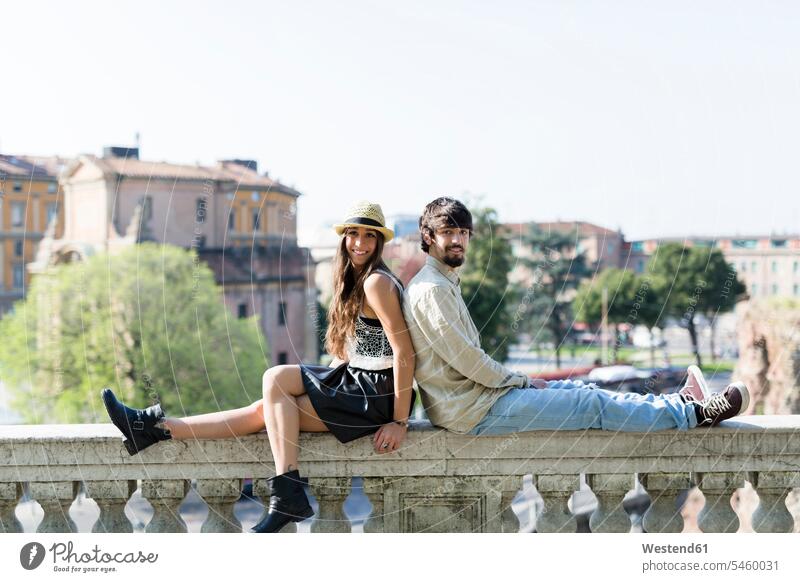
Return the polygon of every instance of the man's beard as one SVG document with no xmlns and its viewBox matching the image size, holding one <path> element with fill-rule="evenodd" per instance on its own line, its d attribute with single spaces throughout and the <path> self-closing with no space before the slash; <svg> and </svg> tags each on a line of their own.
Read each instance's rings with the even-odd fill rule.
<svg viewBox="0 0 800 582">
<path fill-rule="evenodd" d="M 454 268 L 463 265 L 465 258 L 465 256 L 461 248 L 462 252 L 461 256 L 450 256 L 446 250 L 443 258 L 443 262 L 449 266 Z"/>
</svg>

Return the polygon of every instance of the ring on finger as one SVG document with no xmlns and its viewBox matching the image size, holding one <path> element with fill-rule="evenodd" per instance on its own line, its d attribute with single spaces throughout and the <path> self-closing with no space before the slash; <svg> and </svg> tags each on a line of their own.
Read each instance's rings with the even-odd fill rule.
<svg viewBox="0 0 800 582">
<path fill-rule="evenodd" d="M 389 445 L 389 443 L 385 442 L 384 444 L 383 442 L 382 448 L 384 449 L 388 449 Z"/>
</svg>

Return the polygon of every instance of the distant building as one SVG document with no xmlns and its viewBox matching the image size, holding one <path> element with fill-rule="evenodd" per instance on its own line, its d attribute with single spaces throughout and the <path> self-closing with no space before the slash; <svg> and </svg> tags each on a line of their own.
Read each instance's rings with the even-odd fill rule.
<svg viewBox="0 0 800 582">
<path fill-rule="evenodd" d="M 508 223 L 500 225 L 498 234 L 507 237 L 511 244 L 514 257 L 518 259 L 526 259 L 532 256 L 530 249 L 525 242 L 525 238 L 532 226 L 546 233 L 552 232 L 574 236 L 575 245 L 569 252 L 573 255 L 582 252 L 588 266 L 599 271 L 607 268 L 623 266 L 622 255 L 625 242 L 623 233 L 594 224 L 582 221 L 557 221 L 555 222 L 542 222 Z M 512 283 L 530 284 L 532 273 L 518 260 L 509 277 Z"/>
<path fill-rule="evenodd" d="M 59 185 L 59 175 L 68 160 L 57 157 L 16 156 L 0 154 L 0 316 L 11 308 L 14 302 L 24 297 L 24 290 L 31 280 L 24 266 L 33 259 L 36 247 L 50 223 L 54 222 L 54 231 L 59 237 L 63 229 L 63 200 Z"/>
<path fill-rule="evenodd" d="M 690 247 L 699 246 L 719 249 L 727 261 L 734 266 L 740 279 L 745 283 L 749 296 L 754 298 L 771 296 L 800 297 L 800 235 L 790 235 L 715 237 L 661 238 L 634 241 L 630 242 L 630 251 L 629 268 L 637 272 L 644 272 L 647 262 L 661 244 L 676 242 Z"/>
<path fill-rule="evenodd" d="M 337 251 L 340 239 L 331 225 L 326 225 L 304 233 L 303 243 L 307 247 L 316 266 L 315 273 L 315 285 L 318 291 L 318 299 L 324 306 L 329 303 L 332 293 L 332 263 Z"/>
<path fill-rule="evenodd" d="M 424 265 L 427 254 L 422 251 L 420 244 L 420 236 L 417 226 L 417 231 L 394 239 L 384 248 L 383 258 L 387 265 L 397 276 L 405 286 L 410 282 L 410 281 Z"/>
<path fill-rule="evenodd" d="M 386 217 L 386 226 L 394 231 L 396 239 L 410 236 L 419 236 L 419 215 L 401 214 L 391 215 Z"/>
<path fill-rule="evenodd" d="M 187 165 L 139 160 L 138 148 L 106 148 L 104 157 L 81 156 L 70 163 L 60 175 L 64 197 L 64 235 L 44 237 L 35 261 L 28 268 L 34 274 L 56 264 L 80 260 L 100 251 L 113 252 L 128 245 L 149 241 L 195 249 L 212 270 L 223 291 L 225 303 L 237 317 L 259 316 L 262 329 L 268 341 L 273 363 L 313 362 L 317 360 L 314 320 L 309 308 L 316 298 L 313 261 L 307 249 L 298 247 L 296 233 L 296 200 L 300 193 L 258 172 L 256 162 L 251 160 L 224 160 L 213 166 Z"/>
</svg>

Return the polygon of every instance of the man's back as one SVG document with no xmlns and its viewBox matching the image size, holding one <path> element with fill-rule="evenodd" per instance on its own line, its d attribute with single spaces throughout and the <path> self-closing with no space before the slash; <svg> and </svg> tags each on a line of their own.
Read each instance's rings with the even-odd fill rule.
<svg viewBox="0 0 800 582">
<path fill-rule="evenodd" d="M 432 422 L 455 432 L 468 432 L 477 424 L 496 400 L 511 388 L 527 385 L 527 377 L 509 370 L 489 357 L 481 348 L 479 335 L 461 295 L 457 273 L 429 255 L 425 264 L 406 288 L 403 309 L 416 354 L 415 378 L 419 386 L 423 403 Z"/>
</svg>

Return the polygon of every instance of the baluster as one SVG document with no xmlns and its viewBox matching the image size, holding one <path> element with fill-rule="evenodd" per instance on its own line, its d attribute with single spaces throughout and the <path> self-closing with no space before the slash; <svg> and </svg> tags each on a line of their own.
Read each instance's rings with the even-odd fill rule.
<svg viewBox="0 0 800 582">
<path fill-rule="evenodd" d="M 37 529 L 37 533 L 53 533 L 78 532 L 77 526 L 69 515 L 69 510 L 79 491 L 79 482 L 67 481 L 51 481 L 49 482 L 31 482 L 29 488 L 30 496 L 38 502 L 44 511 L 44 518 Z"/>
<path fill-rule="evenodd" d="M 499 533 L 519 533 L 521 527 L 520 522 L 513 509 L 513 503 L 519 492 L 520 491 L 502 491 L 500 502 L 502 512 L 499 519 L 500 525 Z"/>
<path fill-rule="evenodd" d="M 793 533 L 800 533 L 800 488 L 794 487 L 788 494 L 786 498 L 786 504 L 794 521 L 794 527 L 792 530 Z"/>
<path fill-rule="evenodd" d="M 579 475 L 543 475 L 534 477 L 536 488 L 543 500 L 544 505 L 542 513 L 537 517 L 536 526 L 536 531 L 540 533 L 573 533 L 577 529 L 575 520 L 568 507 L 568 500 L 579 487 Z"/>
<path fill-rule="evenodd" d="M 651 504 L 644 516 L 643 525 L 645 532 L 662 533 L 673 533 L 682 532 L 684 525 L 681 510 L 684 504 L 685 496 L 681 494 L 691 486 L 688 473 L 649 473 L 641 476 L 641 481 L 651 498 Z"/>
<path fill-rule="evenodd" d="M 699 473 L 693 474 L 694 480 L 705 497 L 705 505 L 699 513 L 698 520 L 700 530 L 709 533 L 731 533 L 737 531 L 739 525 L 739 521 L 731 503 L 733 491 L 744 486 L 745 478 L 744 474 L 740 472 L 717 472 L 713 473 Z"/>
<path fill-rule="evenodd" d="M 486 514 L 480 531 L 499 533 L 517 533 L 520 529 L 520 523 L 512 507 L 513 500 L 520 491 L 524 475 L 520 474 L 513 474 L 501 477 L 479 477 L 474 479 L 473 486 L 477 486 L 477 493 L 481 493 L 485 496 Z"/>
<path fill-rule="evenodd" d="M 605 533 L 628 533 L 631 529 L 631 520 L 623 506 L 623 499 L 633 485 L 633 475 L 607 474 L 588 474 L 587 483 L 597 498 L 598 506 L 590 518 L 590 527 L 592 532 Z"/>
<path fill-rule="evenodd" d="M 136 480 L 111 480 L 107 481 L 85 481 L 86 495 L 97 503 L 100 509 L 100 514 L 92 529 L 93 533 L 133 533 L 133 526 L 125 514 L 125 506 L 136 489 Z"/>
<path fill-rule="evenodd" d="M 0 533 L 22 533 L 23 529 L 22 525 L 16 517 L 15 510 L 22 496 L 22 484 L 11 482 L 9 483 L 0 483 Z"/>
<path fill-rule="evenodd" d="M 198 479 L 196 485 L 197 492 L 207 504 L 209 511 L 208 517 L 201 527 L 201 533 L 242 533 L 242 526 L 234 513 L 234 506 L 240 497 L 242 489 L 242 479 Z"/>
<path fill-rule="evenodd" d="M 731 503 L 739 521 L 739 527 L 736 533 L 755 533 L 753 526 L 753 515 L 759 503 L 759 498 L 751 483 L 756 479 L 754 472 L 748 472 L 748 481 L 743 488 L 737 488 L 734 492 L 731 501 Z"/>
<path fill-rule="evenodd" d="M 145 529 L 145 533 L 184 533 L 188 531 L 185 523 L 180 516 L 179 507 L 187 494 L 189 486 L 188 480 L 142 480 L 141 486 L 143 495 L 153 507 L 155 513 Z"/>
<path fill-rule="evenodd" d="M 786 502 L 792 487 L 800 486 L 800 474 L 793 472 L 767 471 L 756 473 L 753 479 L 753 485 L 758 495 L 760 502 L 753 515 L 753 527 L 756 532 L 771 533 L 783 533 L 796 531 L 793 515 L 789 512 Z"/>
<path fill-rule="evenodd" d="M 351 487 L 351 478 L 310 478 L 310 485 L 319 505 L 319 509 L 317 517 L 311 526 L 311 531 L 315 533 L 349 533 L 352 529 L 351 525 L 344 513 L 343 506 L 345 498 L 349 495 Z"/>
<path fill-rule="evenodd" d="M 386 484 L 384 478 L 374 477 L 363 477 L 363 492 L 367 496 L 372 507 L 371 513 L 367 518 L 363 526 L 365 533 L 382 533 L 387 531 L 384 516 L 384 497 L 386 490 Z"/>
</svg>

